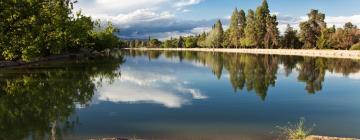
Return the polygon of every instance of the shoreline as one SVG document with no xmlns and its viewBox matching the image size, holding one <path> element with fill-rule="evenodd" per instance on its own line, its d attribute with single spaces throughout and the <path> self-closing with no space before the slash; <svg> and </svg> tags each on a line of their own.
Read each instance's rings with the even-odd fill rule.
<svg viewBox="0 0 360 140">
<path fill-rule="evenodd" d="M 96 52 L 89 52 L 85 51 L 76 53 L 66 53 L 57 55 L 53 55 L 45 57 L 40 57 L 35 59 L 28 62 L 20 60 L 14 61 L 0 60 L 0 69 L 3 68 L 10 68 L 23 66 L 27 66 L 36 64 L 44 62 L 55 61 L 59 60 L 72 59 L 80 59 L 93 58 L 99 56 L 104 56 L 102 55 L 110 52 L 110 50 L 104 50 L 100 52 L 94 51 Z M 116 50 L 118 49 L 113 49 Z"/>
<path fill-rule="evenodd" d="M 145 51 L 149 50 L 162 51 L 187 51 L 208 52 L 216 52 L 235 53 L 256 54 L 267 54 L 278 55 L 299 56 L 315 57 L 336 58 L 352 59 L 356 59 L 360 60 L 360 51 L 346 50 L 314 50 L 306 49 L 308 50 L 302 49 L 240 49 L 220 48 L 123 48 L 126 50 L 138 50 Z"/>
</svg>

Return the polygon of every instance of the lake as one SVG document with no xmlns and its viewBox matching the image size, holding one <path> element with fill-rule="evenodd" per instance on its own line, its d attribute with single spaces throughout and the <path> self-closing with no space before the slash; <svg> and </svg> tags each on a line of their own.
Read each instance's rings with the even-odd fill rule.
<svg viewBox="0 0 360 140">
<path fill-rule="evenodd" d="M 185 140 L 262 139 L 279 139 L 279 127 L 297 123 L 301 118 L 305 118 L 307 127 L 313 128 L 312 134 L 345 137 L 360 137 L 360 60 L 268 55 L 260 55 L 233 53 L 229 53 L 177 51 L 133 51 L 114 52 L 111 56 L 91 58 L 84 60 L 75 59 L 42 63 L 24 67 L 8 68 L 0 69 L 0 139 L 67 139 L 71 140 L 108 138 L 119 137 L 153 139 Z"/>
</svg>

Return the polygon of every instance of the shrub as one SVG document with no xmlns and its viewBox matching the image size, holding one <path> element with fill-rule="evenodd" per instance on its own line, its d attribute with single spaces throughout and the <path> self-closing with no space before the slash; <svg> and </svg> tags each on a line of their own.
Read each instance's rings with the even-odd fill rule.
<svg viewBox="0 0 360 140">
<path fill-rule="evenodd" d="M 302 140 L 309 136 L 312 130 L 312 128 L 306 128 L 305 125 L 305 119 L 303 118 L 301 118 L 298 123 L 294 125 L 290 124 L 288 125 L 290 126 L 281 127 L 277 127 L 280 129 L 281 133 L 281 135 L 285 137 L 285 139 L 294 140 Z"/>
<path fill-rule="evenodd" d="M 360 50 L 360 42 L 358 43 L 353 45 L 350 49 L 351 50 Z"/>
</svg>

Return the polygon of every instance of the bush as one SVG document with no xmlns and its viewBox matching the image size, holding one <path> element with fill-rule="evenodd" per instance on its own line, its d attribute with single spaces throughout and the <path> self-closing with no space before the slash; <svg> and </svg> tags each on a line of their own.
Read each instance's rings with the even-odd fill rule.
<svg viewBox="0 0 360 140">
<path fill-rule="evenodd" d="M 284 135 L 285 139 L 294 140 L 302 140 L 309 136 L 312 130 L 312 128 L 306 128 L 305 125 L 305 119 L 303 118 L 301 118 L 298 123 L 294 125 L 290 124 L 288 125 L 290 126 L 283 127 L 279 127 L 280 130 L 283 137 Z"/>
<path fill-rule="evenodd" d="M 351 50 L 360 50 L 360 42 L 358 43 L 353 45 L 350 49 Z"/>
</svg>

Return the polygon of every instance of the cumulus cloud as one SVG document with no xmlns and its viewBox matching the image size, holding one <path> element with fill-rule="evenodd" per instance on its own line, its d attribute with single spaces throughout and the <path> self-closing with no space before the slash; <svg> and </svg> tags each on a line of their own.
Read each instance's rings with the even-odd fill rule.
<svg viewBox="0 0 360 140">
<path fill-rule="evenodd" d="M 351 22 L 355 25 L 360 26 L 360 15 L 353 15 L 349 16 L 326 16 L 325 21 L 329 27 L 334 25 L 338 28 L 343 27 L 346 22 Z M 299 30 L 299 26 L 300 22 L 302 22 L 308 20 L 308 17 L 306 16 L 295 17 L 293 16 L 282 15 L 279 13 L 277 13 L 279 24 L 278 28 L 282 34 L 286 29 L 288 23 L 290 25 L 293 27 L 298 30 Z"/>
<path fill-rule="evenodd" d="M 163 40 L 172 37 L 186 36 L 198 34 L 209 30 L 216 20 L 212 19 L 186 20 L 178 19 L 177 14 L 192 12 L 188 9 L 193 5 L 198 4 L 206 0 L 126 0 L 80 0 L 75 6 L 75 10 L 82 10 L 84 14 L 92 16 L 96 19 L 100 19 L 103 21 L 112 21 L 121 31 L 119 36 L 125 39 L 145 39 L 149 37 L 158 38 Z M 289 24 L 296 29 L 299 29 L 299 22 L 307 20 L 307 16 L 302 16 L 298 17 L 290 16 L 277 12 L 271 13 L 278 16 L 279 24 L 278 28 L 282 34 L 285 30 L 288 24 Z M 342 27 L 345 22 L 351 22 L 360 27 L 360 15 L 353 15 L 351 16 L 327 16 L 326 21 L 329 26 L 335 25 L 337 27 Z M 224 28 L 228 27 L 230 16 L 224 16 L 222 19 Z"/>
</svg>

